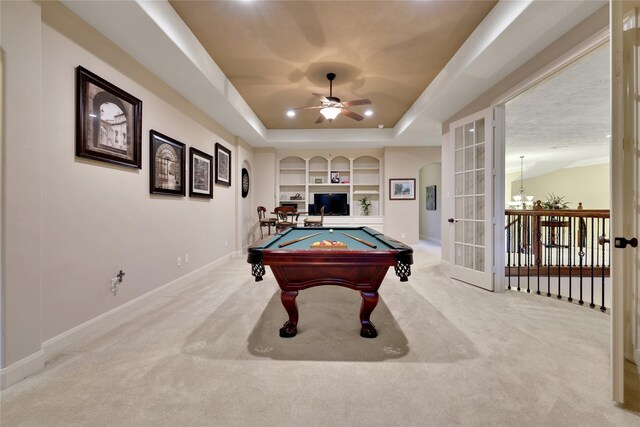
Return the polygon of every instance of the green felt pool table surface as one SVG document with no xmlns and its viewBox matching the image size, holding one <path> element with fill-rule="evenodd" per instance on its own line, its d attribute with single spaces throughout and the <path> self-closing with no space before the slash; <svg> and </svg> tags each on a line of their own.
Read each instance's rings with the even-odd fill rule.
<svg viewBox="0 0 640 427">
<path fill-rule="evenodd" d="M 279 249 L 278 245 L 305 237 L 312 236 L 288 245 L 280 249 L 289 249 L 293 250 L 306 249 L 315 249 L 310 246 L 315 242 L 320 242 L 324 240 L 337 241 L 341 242 L 347 245 L 347 249 L 358 250 L 372 250 L 375 249 L 354 239 L 342 233 L 345 233 L 378 246 L 376 249 L 393 249 L 390 245 L 361 228 L 308 228 L 296 228 L 288 229 L 288 232 L 280 236 L 277 235 L 265 242 L 263 248 L 266 249 Z M 323 247 L 317 250 L 325 250 Z"/>
</svg>

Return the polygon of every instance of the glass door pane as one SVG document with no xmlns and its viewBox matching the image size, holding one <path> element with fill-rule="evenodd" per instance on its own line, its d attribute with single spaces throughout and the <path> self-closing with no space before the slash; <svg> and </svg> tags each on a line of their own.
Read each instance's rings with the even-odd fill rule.
<svg viewBox="0 0 640 427">
<path fill-rule="evenodd" d="M 481 272 L 485 272 L 485 235 L 484 231 L 485 223 L 485 178 L 486 174 L 485 155 L 485 118 L 461 124 L 454 129 L 455 141 L 453 145 L 454 153 L 454 163 L 455 189 L 454 194 L 455 218 L 456 222 L 454 237 L 454 262 L 456 266 Z"/>
</svg>

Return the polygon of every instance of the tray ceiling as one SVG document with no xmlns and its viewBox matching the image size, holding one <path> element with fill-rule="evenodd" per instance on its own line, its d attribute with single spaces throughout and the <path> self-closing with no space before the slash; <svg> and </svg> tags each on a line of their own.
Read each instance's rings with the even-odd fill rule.
<svg viewBox="0 0 640 427">
<path fill-rule="evenodd" d="M 418 1 L 386 2 L 348 1 L 334 2 L 312 1 L 172 1 L 169 2 L 267 129 L 346 128 L 376 128 L 381 124 L 388 128 L 393 128 L 401 118 L 495 5 L 496 1 Z M 352 107 L 352 111 L 361 114 L 368 108 L 375 114 L 359 122 L 341 115 L 331 123 L 314 124 L 318 110 L 301 111 L 292 119 L 285 114 L 289 108 L 320 105 L 312 91 L 329 96 L 329 83 L 325 75 L 330 72 L 338 74 L 333 85 L 333 95 L 344 101 L 368 97 L 373 105 Z"/>
</svg>

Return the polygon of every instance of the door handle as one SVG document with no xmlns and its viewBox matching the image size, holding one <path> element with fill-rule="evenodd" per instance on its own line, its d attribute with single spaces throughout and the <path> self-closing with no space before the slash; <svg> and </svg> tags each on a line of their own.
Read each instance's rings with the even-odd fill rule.
<svg viewBox="0 0 640 427">
<path fill-rule="evenodd" d="M 450 218 L 449 217 L 448 222 L 451 223 L 457 222 L 457 221 L 453 219 L 455 218 Z"/>
<path fill-rule="evenodd" d="M 598 243 L 599 245 L 603 245 L 611 242 L 610 241 L 609 239 L 608 239 L 603 235 L 598 237 Z"/>
<path fill-rule="evenodd" d="M 627 246 L 628 245 L 634 248 L 636 248 L 638 244 L 638 242 L 637 238 L 626 239 L 623 237 L 615 237 L 614 240 L 614 247 L 617 248 L 626 248 Z"/>
</svg>

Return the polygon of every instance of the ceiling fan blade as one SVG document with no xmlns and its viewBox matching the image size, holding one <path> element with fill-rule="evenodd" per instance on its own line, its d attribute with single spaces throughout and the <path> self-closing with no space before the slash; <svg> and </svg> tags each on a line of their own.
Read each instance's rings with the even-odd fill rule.
<svg viewBox="0 0 640 427">
<path fill-rule="evenodd" d="M 317 93 L 313 93 L 311 94 L 318 98 L 322 101 L 324 102 L 328 102 L 329 101 L 324 95 Z"/>
<path fill-rule="evenodd" d="M 371 104 L 371 101 L 368 99 L 359 99 L 361 100 L 357 100 L 342 102 L 343 106 L 347 107 L 351 106 L 360 105 L 367 105 Z"/>
<path fill-rule="evenodd" d="M 363 119 L 363 116 L 361 116 L 344 108 L 342 108 L 341 111 L 341 113 L 355 120 L 360 121 Z"/>
<path fill-rule="evenodd" d="M 318 109 L 322 108 L 322 105 L 318 106 L 311 106 L 295 108 L 291 109 L 291 111 L 309 110 L 312 109 Z"/>
<path fill-rule="evenodd" d="M 322 114 L 320 114 L 315 122 L 315 124 L 318 124 L 323 122 L 325 118 Z"/>
</svg>

